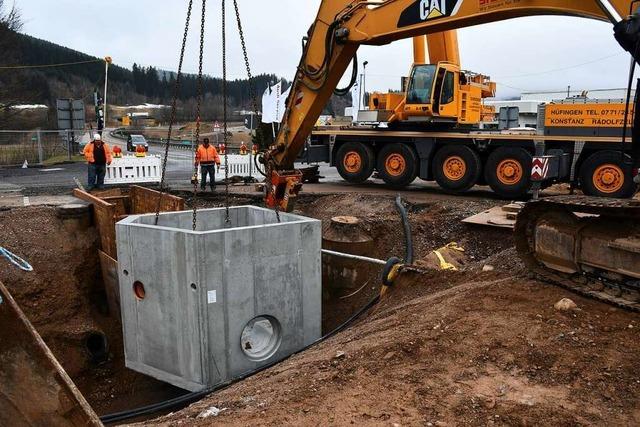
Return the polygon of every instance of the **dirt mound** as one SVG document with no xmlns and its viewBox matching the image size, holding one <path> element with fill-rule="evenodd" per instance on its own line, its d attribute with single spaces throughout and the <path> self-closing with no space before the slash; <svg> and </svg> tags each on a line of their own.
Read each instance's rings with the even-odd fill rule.
<svg viewBox="0 0 640 427">
<path fill-rule="evenodd" d="M 416 259 L 424 258 L 435 249 L 443 247 L 454 241 L 463 248 L 470 261 L 482 259 L 513 246 L 513 241 L 508 230 L 485 227 L 476 227 L 461 223 L 461 220 L 495 205 L 496 201 L 452 200 L 437 200 L 427 203 L 413 203 L 410 198 L 405 200 L 411 225 Z M 361 219 L 377 244 L 378 253 L 374 255 L 384 259 L 393 256 L 403 256 L 405 251 L 405 241 L 400 217 L 396 210 L 394 197 L 356 194 L 342 194 L 314 198 L 308 197 L 301 199 L 297 206 L 297 212 L 309 216 L 320 219 L 326 224 L 333 216 L 344 215 L 356 216 Z"/>
<path fill-rule="evenodd" d="M 150 422 L 146 425 L 456 425 L 635 425 L 639 424 L 640 370 L 637 315 L 572 295 L 558 288 L 503 273 L 435 273 L 403 275 L 400 285 L 355 326 L 312 349 L 250 379 L 218 393 L 178 413 Z M 573 298 L 580 311 L 558 312 L 552 306 L 563 297 Z M 215 418 L 196 418 L 213 406 L 224 410 Z"/>
</svg>

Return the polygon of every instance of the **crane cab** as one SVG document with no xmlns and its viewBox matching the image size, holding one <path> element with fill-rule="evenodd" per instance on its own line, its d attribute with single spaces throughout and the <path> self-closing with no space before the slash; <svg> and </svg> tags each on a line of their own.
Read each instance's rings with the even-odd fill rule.
<svg viewBox="0 0 640 427">
<path fill-rule="evenodd" d="M 370 109 L 381 113 L 379 117 L 386 116 L 388 123 L 406 122 L 434 124 L 447 124 L 451 126 L 462 125 L 475 125 L 481 122 L 483 110 L 482 99 L 495 96 L 496 84 L 490 81 L 488 77 L 466 71 L 461 71 L 458 65 L 447 62 L 440 62 L 436 64 L 414 64 L 405 85 L 404 93 L 400 96 L 392 94 L 385 94 L 373 93 L 370 99 Z"/>
</svg>

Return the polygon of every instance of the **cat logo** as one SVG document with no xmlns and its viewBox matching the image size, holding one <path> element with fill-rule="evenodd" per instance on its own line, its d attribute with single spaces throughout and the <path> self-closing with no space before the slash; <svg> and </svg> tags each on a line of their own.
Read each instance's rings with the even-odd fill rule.
<svg viewBox="0 0 640 427">
<path fill-rule="evenodd" d="M 398 28 L 400 28 L 415 25 L 427 21 L 455 15 L 458 11 L 464 0 L 416 0 L 413 4 L 403 11 L 399 19 Z"/>
</svg>

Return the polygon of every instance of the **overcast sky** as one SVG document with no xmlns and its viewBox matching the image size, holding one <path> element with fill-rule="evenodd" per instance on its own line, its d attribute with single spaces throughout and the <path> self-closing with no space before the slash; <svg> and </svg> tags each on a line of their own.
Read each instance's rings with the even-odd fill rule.
<svg viewBox="0 0 640 427">
<path fill-rule="evenodd" d="M 539 90 L 563 90 L 569 85 L 578 90 L 626 86 L 629 60 L 613 38 L 611 24 L 566 17 L 532 17 L 462 29 L 459 33 L 463 68 L 491 75 L 499 84 L 499 96 L 512 96 L 522 91 Z M 111 0 L 107 2 L 83 0 L 15 0 L 23 15 L 25 33 L 96 56 L 111 55 L 117 64 L 130 68 L 133 63 L 156 66 L 163 69 L 176 69 L 187 4 L 187 0 Z M 315 17 L 320 0 L 281 0 L 271 1 L 239 0 L 253 73 L 273 73 L 291 80 L 300 57 L 301 40 Z M 368 60 L 368 90 L 399 89 L 401 76 L 407 74 L 412 58 L 411 41 L 405 40 L 381 47 L 362 47 L 359 53 L 360 61 Z M 209 1 L 205 71 L 214 75 L 221 75 L 220 30 L 220 1 Z M 235 20 L 229 9 L 229 74 L 235 78 L 245 77 L 239 41 L 235 27 Z M 185 69 L 194 72 L 197 68 L 197 22 L 192 28 Z M 199 20 L 199 11 L 193 19 Z"/>
</svg>

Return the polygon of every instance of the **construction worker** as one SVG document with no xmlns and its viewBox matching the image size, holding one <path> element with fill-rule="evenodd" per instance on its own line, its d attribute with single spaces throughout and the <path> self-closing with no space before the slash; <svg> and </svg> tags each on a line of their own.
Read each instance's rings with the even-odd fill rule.
<svg viewBox="0 0 640 427">
<path fill-rule="evenodd" d="M 215 177 L 216 167 L 219 172 L 221 161 L 218 152 L 214 146 L 210 144 L 209 138 L 203 138 L 203 144 L 197 148 L 195 164 L 201 166 L 201 173 L 202 177 L 201 182 L 201 189 L 205 191 L 207 179 L 207 174 L 209 174 L 211 191 L 215 191 Z"/>
<path fill-rule="evenodd" d="M 108 144 L 104 143 L 100 134 L 95 134 L 92 141 L 85 146 L 83 153 L 88 163 L 88 190 L 90 191 L 95 188 L 100 189 L 104 188 L 104 179 L 106 172 L 106 166 L 111 164 L 112 160 L 112 154 L 111 149 Z"/>
</svg>

